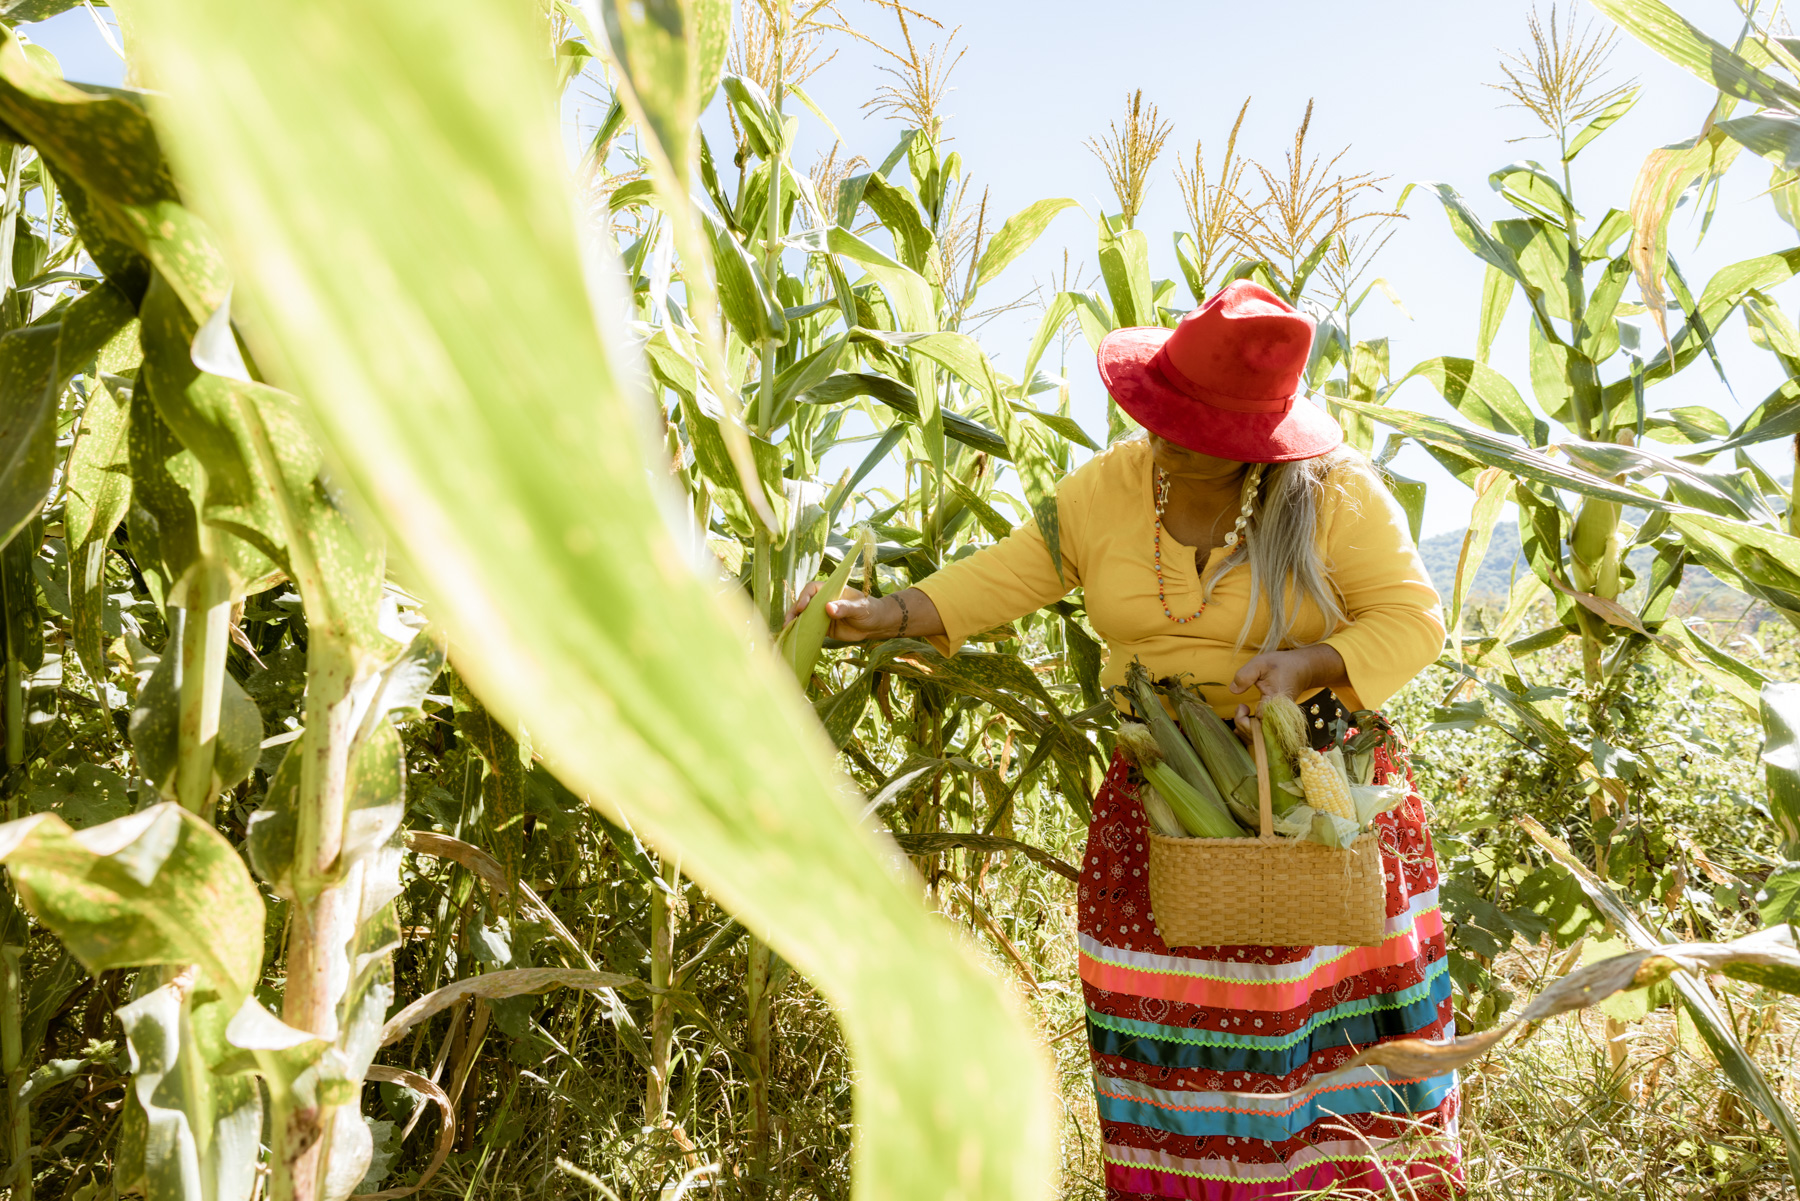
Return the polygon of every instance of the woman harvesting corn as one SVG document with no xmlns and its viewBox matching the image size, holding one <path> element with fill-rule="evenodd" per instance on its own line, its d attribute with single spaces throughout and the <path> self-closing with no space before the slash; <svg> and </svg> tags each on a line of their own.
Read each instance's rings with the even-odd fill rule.
<svg viewBox="0 0 1800 1201">
<path fill-rule="evenodd" d="M 1075 472 L 1059 488 L 1060 575 L 1034 523 L 900 593 L 877 599 L 853 594 L 826 607 L 837 639 L 906 636 L 928 639 L 948 654 L 969 635 L 1026 614 L 1080 586 L 1092 625 L 1109 643 L 1104 682 L 1119 685 L 1135 659 L 1154 676 L 1195 680 L 1216 712 L 1243 720 L 1264 695 L 1298 699 L 1320 747 L 1342 707 L 1375 709 L 1436 657 L 1444 639 L 1437 598 L 1396 505 L 1329 416 L 1299 394 L 1313 322 L 1258 285 L 1237 281 L 1171 329 L 1119 329 L 1100 346 L 1099 370 L 1114 400 L 1146 428 L 1149 437 L 1116 445 Z M 1116 757 L 1096 802 L 1079 893 L 1082 967 L 1110 1198 L 1181 1197 L 1236 1201 L 1291 1196 L 1334 1186 L 1443 1196 L 1460 1180 L 1455 1078 L 1353 1082 L 1301 1097 L 1283 1098 L 1375 1041 L 1452 1034 L 1452 1013 L 1435 863 L 1417 796 L 1377 819 L 1388 892 L 1385 940 L 1372 947 L 1165 946 L 1149 906 L 1145 812 L 1134 770 Z"/>
</svg>

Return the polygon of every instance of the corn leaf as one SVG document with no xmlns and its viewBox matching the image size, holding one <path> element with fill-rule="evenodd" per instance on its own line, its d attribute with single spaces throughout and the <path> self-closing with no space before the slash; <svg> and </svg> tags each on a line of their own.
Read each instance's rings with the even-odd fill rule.
<svg viewBox="0 0 1800 1201">
<path fill-rule="evenodd" d="M 76 652 L 92 678 L 104 679 L 110 670 L 103 657 L 106 545 L 130 506 L 130 481 L 127 445 L 131 391 L 128 381 L 107 381 L 90 391 L 76 445 L 70 456 L 65 522 L 69 559 L 70 600 Z"/>
<path fill-rule="evenodd" d="M 1642 94 L 1642 89 L 1634 86 L 1627 89 L 1625 93 L 1599 113 L 1570 140 L 1562 161 L 1570 162 L 1591 142 L 1629 112 Z"/>
<path fill-rule="evenodd" d="M 732 329 L 748 346 L 757 347 L 767 340 L 779 344 L 786 336 L 786 322 L 782 308 L 770 292 L 761 268 L 719 219 L 709 214 L 703 214 L 704 226 L 713 255 L 721 309 Z"/>
<path fill-rule="evenodd" d="M 1533 446 L 1542 446 L 1549 439 L 1548 425 L 1534 413 L 1507 379 L 1478 359 L 1439 357 L 1420 362 L 1390 389 L 1390 393 L 1413 377 L 1426 378 L 1461 415 L 1485 429 L 1524 438 Z"/>
<path fill-rule="evenodd" d="M 1672 62 L 1716 87 L 1725 96 L 1746 100 L 1762 108 L 1800 109 L 1800 89 L 1765 73 L 1730 48 L 1714 40 L 1658 0 L 1593 0 L 1595 8 L 1628 32 Z"/>
<path fill-rule="evenodd" d="M 131 306 L 115 287 L 102 283 L 67 308 L 58 322 L 29 326 L 0 335 L 0 545 L 11 540 L 40 510 L 48 497 L 57 457 L 55 442 L 58 401 L 69 380 L 133 318 Z"/>
<path fill-rule="evenodd" d="M 1535 312 L 1543 313 L 1543 296 L 1538 287 L 1527 277 L 1511 250 L 1490 233 L 1456 190 L 1450 184 L 1426 181 L 1408 184 L 1402 191 L 1396 209 L 1403 209 L 1407 198 L 1415 187 L 1427 188 L 1439 199 L 1454 234 L 1472 253 L 1519 284 L 1525 292 Z"/>
<path fill-rule="evenodd" d="M 665 0 L 651 5 L 602 3 L 585 7 L 599 7 L 611 56 L 622 69 L 651 129 L 678 175 L 681 188 L 686 189 L 700 113 L 719 83 L 732 27 L 730 0 Z"/>
<path fill-rule="evenodd" d="M 1465 534 L 1455 573 L 1449 620 L 1449 635 L 1459 657 L 1462 653 L 1461 622 L 1463 607 L 1475 574 L 1484 560 L 1494 527 L 1510 494 L 1510 477 L 1498 469 L 1489 467 L 1477 482 L 1477 498 L 1471 514 L 1469 527 Z"/>
<path fill-rule="evenodd" d="M 1634 233 L 1629 252 L 1644 301 L 1649 308 L 1666 343 L 1668 336 L 1664 282 L 1667 263 L 1668 225 L 1678 201 L 1695 178 L 1703 174 L 1723 171 L 1737 150 L 1722 131 L 1716 129 L 1701 137 L 1652 151 L 1641 165 L 1628 207 Z"/>
<path fill-rule="evenodd" d="M 0 853 L 28 908 L 57 935 L 91 973 L 136 966 L 199 964 L 234 1011 L 258 981 L 262 964 L 264 907 L 261 896 L 233 846 L 206 821 L 169 802 L 77 833 L 54 814 L 39 814 L 0 826 Z"/>
<path fill-rule="evenodd" d="M 1761 689 L 1761 710 L 1766 739 L 1761 755 L 1768 787 L 1769 806 L 1781 834 L 1784 856 L 1790 860 L 1800 858 L 1800 684 L 1769 682 Z"/>
<path fill-rule="evenodd" d="M 987 397 L 987 413 L 1004 439 L 1050 556 L 1060 578 L 1064 575 L 1055 484 L 1061 475 L 1045 451 L 1036 432 L 1018 421 L 986 356 L 973 339 L 961 333 L 947 332 L 890 334 L 884 331 L 859 329 L 852 332 L 852 338 L 865 338 L 905 349 L 935 361 Z"/>
<path fill-rule="evenodd" d="M 148 1127 L 143 1156 L 146 1196 L 155 1200 L 201 1197 L 214 1201 L 248 1201 L 257 1186 L 263 1118 L 260 1085 L 251 1077 L 214 1070 L 228 1048 L 223 1033 L 235 1010 L 223 1002 L 211 977 L 190 970 L 116 1011 L 130 1046 L 133 1074 L 130 1086 Z"/>
<path fill-rule="evenodd" d="M 1043 234 L 1055 217 L 1068 208 L 1078 207 L 1074 200 L 1066 198 L 1038 200 L 1009 218 L 989 242 L 977 265 L 975 283 L 977 289 L 995 278 L 1032 245 Z"/>
<path fill-rule="evenodd" d="M 795 674 L 798 684 L 804 689 L 810 680 L 821 650 L 830 619 L 826 611 L 827 603 L 839 599 L 853 570 L 863 555 L 872 551 L 874 539 L 871 531 L 863 526 L 852 545 L 803 611 L 783 629 L 777 643 L 779 652 Z"/>
<path fill-rule="evenodd" d="M 1783 170 L 1791 172 L 1800 166 L 1800 117 L 1788 112 L 1770 111 L 1718 122 L 1717 127 L 1745 148 L 1767 159 Z"/>
<path fill-rule="evenodd" d="M 936 241 L 916 200 L 909 189 L 890 184 L 882 174 L 873 174 L 867 179 L 862 198 L 893 238 L 897 254 L 904 265 L 923 276 L 928 274 Z"/>
<path fill-rule="evenodd" d="M 1035 1197 L 1047 1187 L 1053 1130 L 1048 1074 L 990 978 L 935 928 L 843 804 L 829 746 L 785 671 L 742 637 L 750 612 L 716 597 L 663 523 L 657 487 L 667 468 L 646 463 L 623 327 L 592 296 L 550 93 L 554 80 L 528 10 L 461 0 L 427 10 L 403 0 L 246 7 L 229 0 L 174 0 L 143 11 L 143 39 L 186 190 L 203 199 L 262 318 L 250 336 L 263 369 L 310 399 L 347 483 L 360 489 L 446 622 L 468 677 L 490 709 L 529 728 L 544 759 L 576 791 L 605 798 L 838 1005 L 857 1064 L 856 1196 Z M 906 269 L 875 264 L 891 281 Z"/>
<path fill-rule="evenodd" d="M 1025 359 L 1022 378 L 1029 381 L 1035 372 L 1039 362 L 1051 343 L 1060 333 L 1069 316 L 1075 311 L 1079 295 L 1065 291 L 1057 293 L 1046 307 Z"/>
<path fill-rule="evenodd" d="M 917 422 L 920 415 L 916 392 L 903 382 L 875 373 L 841 372 L 828 377 L 795 397 L 800 404 L 834 405 L 866 395 Z M 1010 462 L 1011 452 L 1003 438 L 987 426 L 956 413 L 946 411 L 943 415 L 945 432 L 950 437 L 974 449 Z"/>
<path fill-rule="evenodd" d="M 1158 325 L 1149 274 L 1147 238 L 1142 231 L 1133 229 L 1114 231 L 1109 220 L 1103 217 L 1098 224 L 1099 238 L 1098 256 L 1102 278 L 1109 294 L 1118 327 L 1147 326 Z"/>
<path fill-rule="evenodd" d="M 1522 447 L 1498 434 L 1387 406 L 1365 405 L 1342 399 L 1337 403 L 1356 411 L 1366 411 L 1370 416 L 1428 446 L 1440 447 L 1486 466 L 1499 468 L 1537 483 L 1642 508 L 1678 511 L 1683 507 L 1651 494 L 1632 491 L 1574 467 L 1567 466 L 1534 449 Z"/>
</svg>

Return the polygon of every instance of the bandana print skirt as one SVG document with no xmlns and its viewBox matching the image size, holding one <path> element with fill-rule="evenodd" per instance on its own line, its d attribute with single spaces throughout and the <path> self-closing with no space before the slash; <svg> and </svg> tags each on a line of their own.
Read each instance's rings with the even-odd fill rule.
<svg viewBox="0 0 1800 1201">
<path fill-rule="evenodd" d="M 1166 946 L 1156 933 L 1150 907 L 1143 813 L 1129 765 L 1116 757 L 1095 804 L 1079 889 L 1080 955 L 1109 1201 L 1152 1198 L 1228 1201 L 1299 1198 L 1330 1188 L 1333 1196 L 1446 1198 L 1461 1194 L 1457 1077 L 1399 1079 L 1374 1071 L 1311 1093 L 1296 1092 L 1374 1043 L 1400 1038 L 1440 1039 L 1455 1033 L 1435 858 L 1418 794 L 1378 820 L 1388 887 L 1386 941 L 1375 947 Z M 1388 764 L 1378 751 L 1377 779 Z"/>
</svg>

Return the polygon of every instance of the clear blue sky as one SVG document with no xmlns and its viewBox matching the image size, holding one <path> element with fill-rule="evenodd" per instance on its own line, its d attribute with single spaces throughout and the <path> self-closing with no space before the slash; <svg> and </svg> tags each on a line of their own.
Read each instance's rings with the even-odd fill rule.
<svg viewBox="0 0 1800 1201">
<path fill-rule="evenodd" d="M 1422 0 L 1287 0 L 1280 4 L 1226 4 L 1213 0 L 1137 0 L 1105 7 L 1065 0 L 966 0 L 954 5 L 921 4 L 954 28 L 966 53 L 952 78 L 949 131 L 997 219 L 1045 196 L 1070 196 L 1094 212 L 1114 206 L 1102 169 L 1083 144 L 1119 115 L 1127 92 L 1140 87 L 1175 126 L 1137 225 L 1150 236 L 1153 276 L 1179 278 L 1169 236 L 1186 222 L 1172 175 L 1174 152 L 1202 138 L 1215 159 L 1244 97 L 1254 97 L 1239 149 L 1277 165 L 1310 98 L 1317 100 L 1309 145 L 1328 154 L 1348 145 L 1345 167 L 1390 176 L 1390 199 L 1410 180 L 1444 180 L 1454 185 L 1485 219 L 1515 214 L 1488 189 L 1487 174 L 1514 159 L 1555 157 L 1547 142 L 1508 142 L 1540 131 L 1531 117 L 1486 85 L 1499 79 L 1498 58 L 1528 44 L 1525 0 L 1449 4 Z M 1390 279 L 1414 320 L 1373 297 L 1358 316 L 1358 336 L 1389 336 L 1396 376 L 1425 357 L 1473 353 L 1482 266 L 1455 241 L 1434 199 L 1416 193 L 1374 272 Z M 1576 202 L 1590 221 L 1627 202 L 1635 173 L 1648 151 L 1696 133 L 1712 100 L 1711 90 L 1623 35 L 1613 58 L 1613 78 L 1645 85 L 1636 110 L 1576 161 Z M 1730 175 L 1710 233 L 1697 249 L 1691 209 L 1676 214 L 1671 244 L 1696 290 L 1722 265 L 1800 243 L 1759 194 L 1767 185 L 1767 166 L 1745 153 Z M 881 160 L 901 128 L 860 108 L 884 80 L 874 51 L 844 39 L 834 60 L 806 85 L 849 143 L 845 153 Z M 1719 337 L 1735 396 L 1701 363 L 1650 392 L 1652 408 L 1704 403 L 1736 419 L 1783 378 L 1770 356 L 1749 344 L 1739 317 Z M 1059 270 L 1064 249 L 1093 272 L 1093 225 L 1072 209 L 983 298 L 1012 299 Z M 84 11 L 76 10 L 25 31 L 57 54 L 70 78 L 116 84 L 121 68 Z M 1395 467 L 1432 482 L 1426 534 L 1462 527 L 1470 495 L 1411 447 Z M 1067 360 L 1077 417 L 1096 438 L 1104 434 L 1103 397 L 1087 347 L 1077 338 Z M 1016 368 L 1037 321 L 1035 312 L 997 319 L 980 336 L 1001 366 Z M 1529 396 L 1522 302 L 1514 302 L 1493 361 Z M 1730 0 L 1679 0 L 1678 9 L 1723 41 L 1735 37 L 1738 17 Z M 841 0 L 845 15 L 872 35 L 898 42 L 894 20 L 863 0 Z M 797 163 L 803 170 L 833 139 L 818 120 L 803 111 Z M 1393 401 L 1399 407 L 1445 412 L 1428 384 L 1414 380 Z M 707 121 L 715 147 L 725 143 L 715 112 Z M 1776 294 L 1790 310 L 1800 288 L 1789 285 Z M 1765 461 L 1779 473 L 1790 469 L 1773 448 Z M 1583 5 L 1578 19 L 1605 24 Z M 948 31 L 914 30 L 939 41 Z"/>
</svg>

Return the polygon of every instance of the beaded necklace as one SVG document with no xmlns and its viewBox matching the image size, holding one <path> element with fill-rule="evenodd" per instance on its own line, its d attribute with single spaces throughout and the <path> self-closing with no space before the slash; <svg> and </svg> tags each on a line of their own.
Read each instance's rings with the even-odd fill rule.
<svg viewBox="0 0 1800 1201">
<path fill-rule="evenodd" d="M 1167 505 L 1169 490 L 1168 478 L 1160 467 L 1155 467 L 1154 474 L 1155 522 L 1154 527 L 1154 563 L 1159 599 L 1166 617 L 1177 624 L 1185 624 L 1198 618 L 1206 610 L 1205 600 L 1196 611 L 1188 617 L 1176 617 L 1168 606 L 1161 554 L 1162 521 Z M 1234 549 L 1246 532 L 1264 465 L 1252 464 L 1246 476 L 1240 512 L 1233 528 L 1223 539 L 1226 550 Z"/>
</svg>

